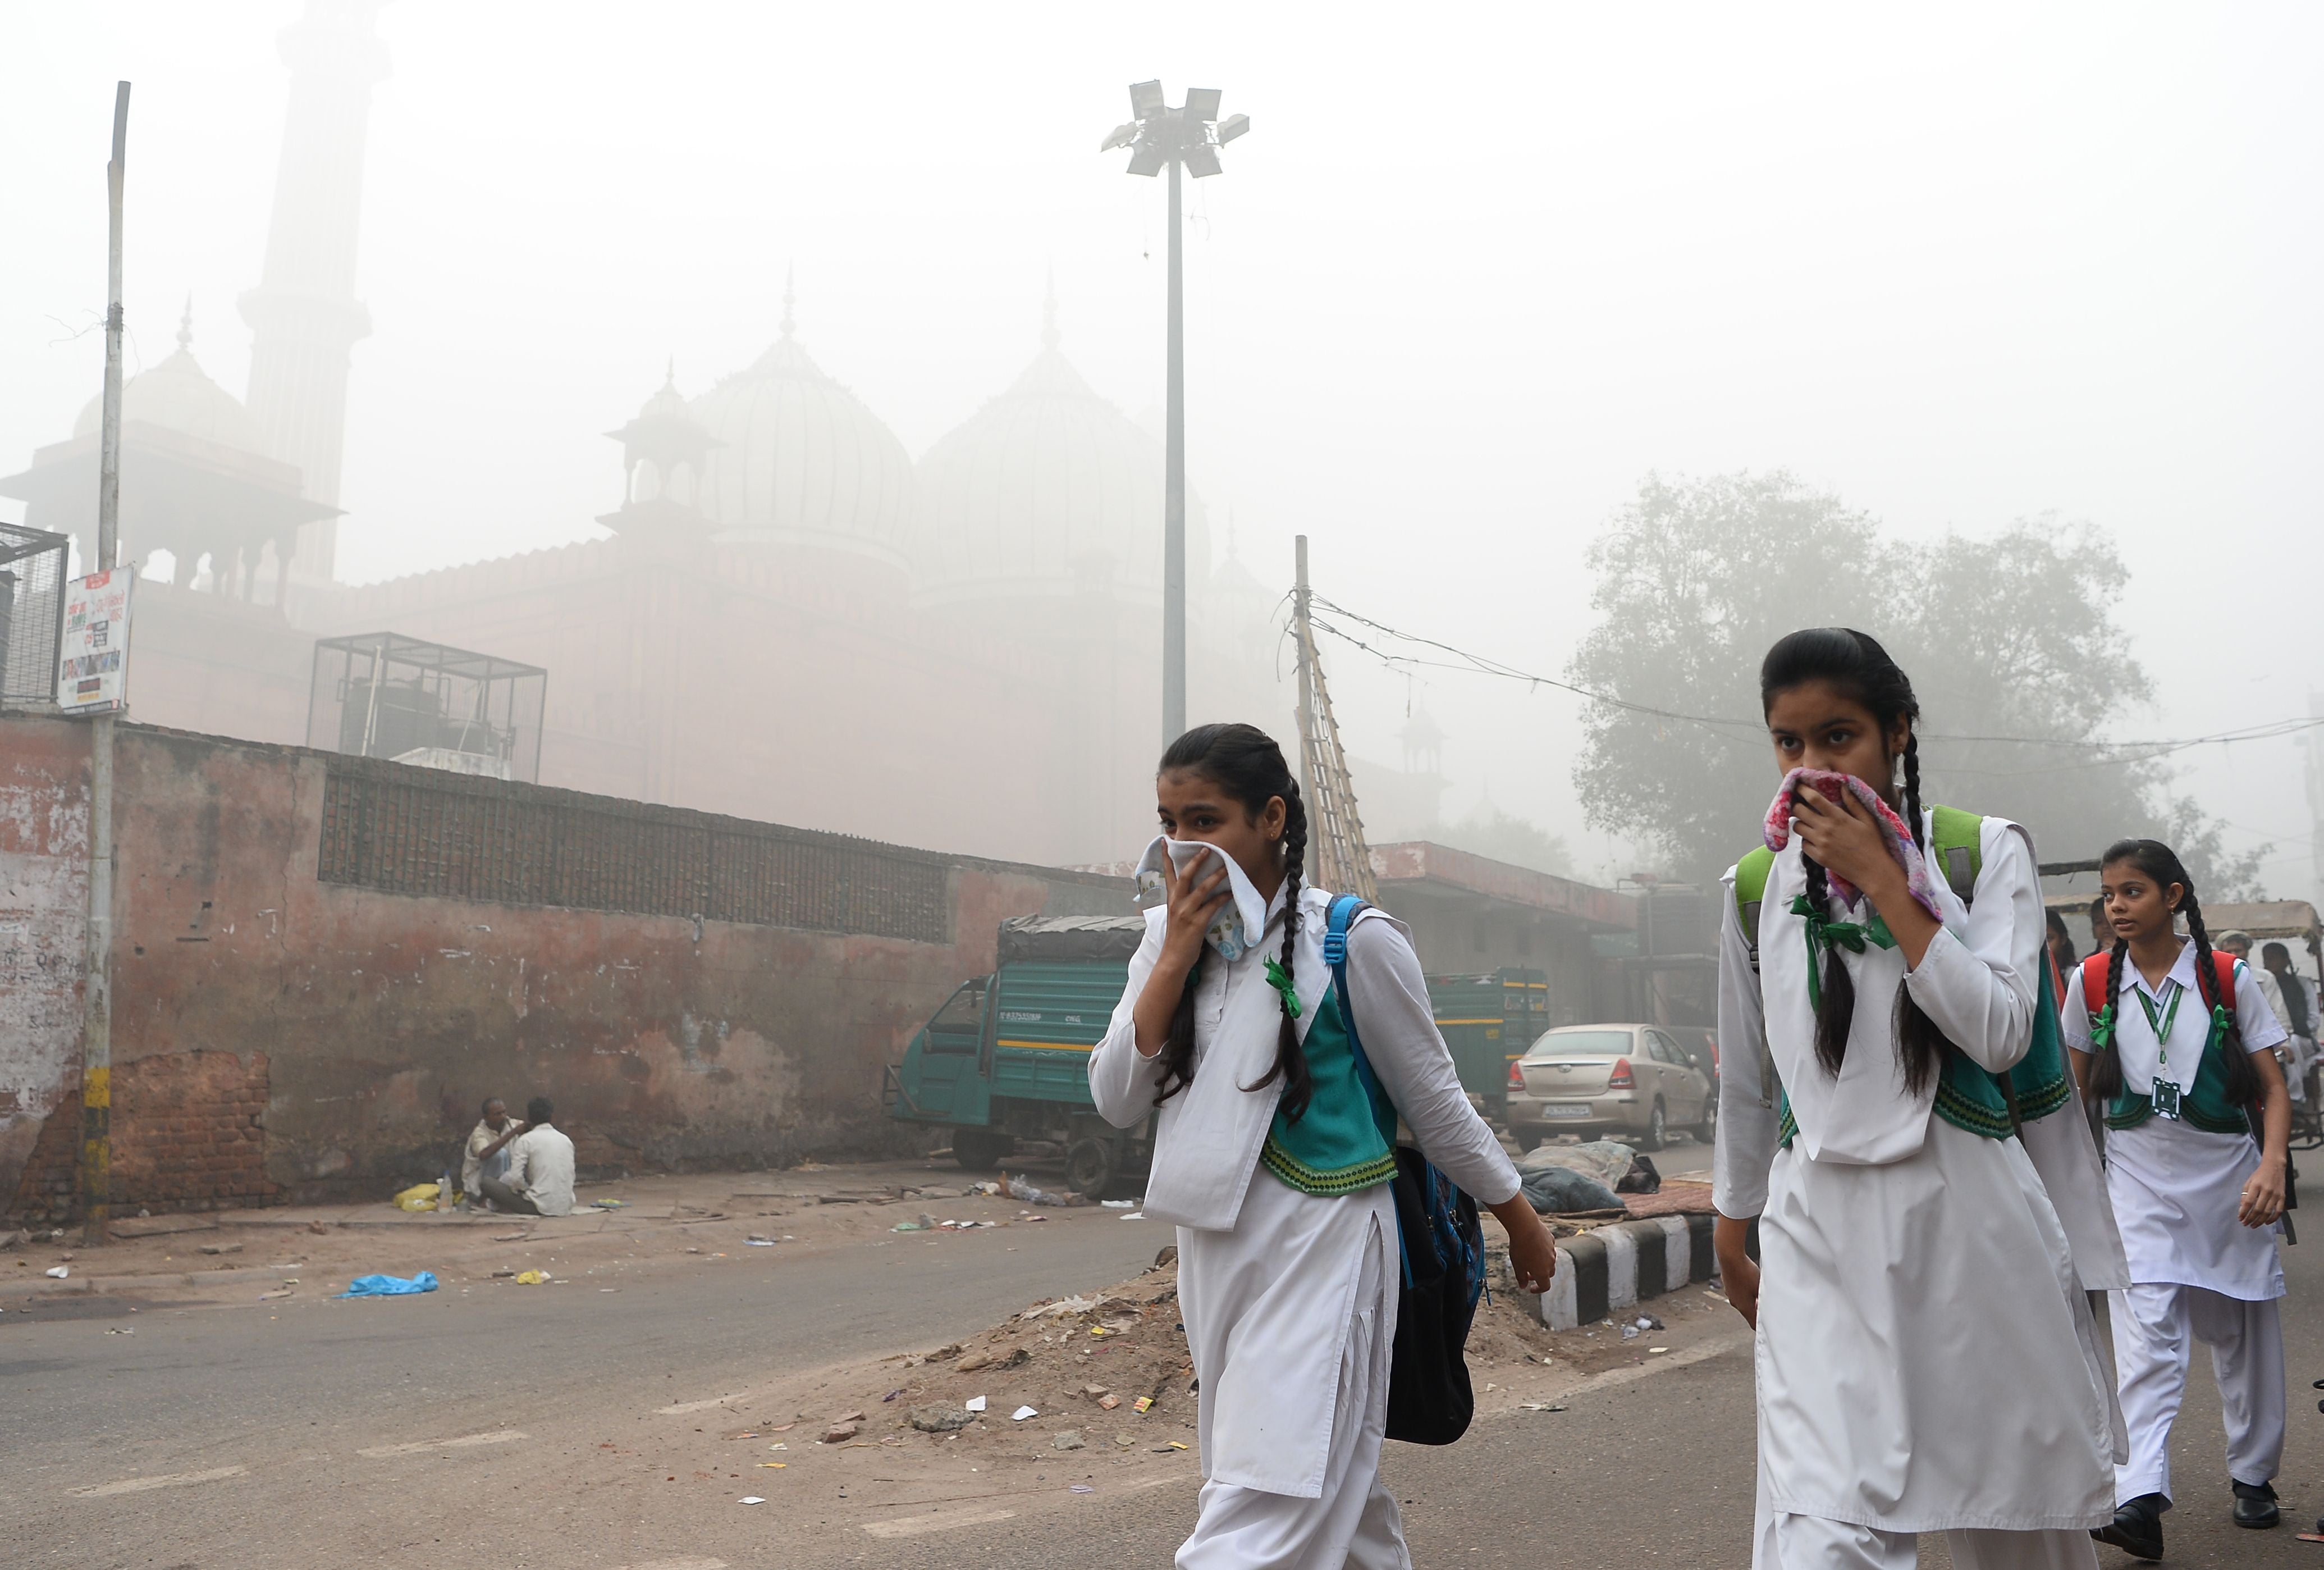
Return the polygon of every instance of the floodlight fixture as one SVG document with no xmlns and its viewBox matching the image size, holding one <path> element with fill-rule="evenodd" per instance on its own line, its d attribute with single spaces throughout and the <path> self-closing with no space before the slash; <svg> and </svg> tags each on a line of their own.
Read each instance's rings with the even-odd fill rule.
<svg viewBox="0 0 2324 1570">
<path fill-rule="evenodd" d="M 1148 178 L 1169 171 L 1167 357 L 1166 467 L 1164 498 L 1163 672 L 1163 740 L 1166 746 L 1185 732 L 1186 721 L 1185 635 L 1185 503 L 1184 418 L 1181 169 L 1200 180 L 1222 172 L 1219 148 L 1250 131 L 1246 114 L 1219 122 L 1222 89 L 1188 89 L 1182 106 L 1168 107 L 1159 79 L 1130 86 L 1133 121 L 1116 127 L 1102 142 L 1101 151 L 1130 148 L 1128 173 Z"/>
</svg>

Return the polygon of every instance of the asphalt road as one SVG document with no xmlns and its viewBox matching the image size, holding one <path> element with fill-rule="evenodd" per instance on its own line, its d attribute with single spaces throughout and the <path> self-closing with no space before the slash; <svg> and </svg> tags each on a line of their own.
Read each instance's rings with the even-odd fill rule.
<svg viewBox="0 0 2324 1570">
<path fill-rule="evenodd" d="M 213 1570 L 359 1564 L 557 1565 L 579 1570 L 741 1570 L 834 1564 L 903 1570 L 1013 1565 L 1056 1570 L 1165 1567 L 1192 1518 L 1195 1485 L 1188 1456 L 1090 1473 L 1098 1492 L 1066 1495 L 1062 1472 L 1032 1495 L 964 1493 L 890 1514 L 876 1531 L 834 1503 L 741 1511 L 724 1471 L 696 1487 L 649 1487 L 707 1460 L 723 1418 L 713 1399 L 788 1373 L 935 1344 L 982 1327 L 1031 1300 L 1134 1274 L 1168 1233 L 1091 1216 L 1051 1227 L 761 1251 L 651 1272 L 599 1261 L 552 1289 L 482 1287 L 391 1302 L 255 1301 L 238 1292 L 206 1307 L 88 1299 L 0 1300 L 0 1483 L 14 1565 Z M 1566 1411 L 1497 1415 L 1444 1451 L 1391 1445 L 1387 1463 L 1418 1565 L 1498 1567 L 1748 1564 L 1753 1478 L 1750 1366 L 1739 1336 L 1722 1329 L 1694 1353 L 1566 1399 Z M 2173 1565 L 2324 1565 L 2324 1549 L 2292 1538 L 2324 1505 L 2324 1427 L 2306 1382 L 2324 1371 L 2324 1329 L 2305 1307 L 2324 1293 L 2324 1240 L 2286 1252 L 2293 1289 L 2286 1321 L 2295 1397 L 2284 1479 L 2286 1528 L 2240 1533 L 2227 1524 L 2217 1396 L 2200 1359 L 2176 1440 L 2181 1501 L 2167 1521 Z"/>
</svg>

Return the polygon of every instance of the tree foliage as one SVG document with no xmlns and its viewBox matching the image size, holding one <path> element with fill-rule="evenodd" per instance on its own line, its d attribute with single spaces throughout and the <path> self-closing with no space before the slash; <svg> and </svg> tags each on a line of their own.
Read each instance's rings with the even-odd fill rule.
<svg viewBox="0 0 2324 1570">
<path fill-rule="evenodd" d="M 2047 516 L 2018 522 L 1987 540 L 1953 534 L 1924 546 L 1893 540 L 1870 516 L 1779 472 L 1672 482 L 1650 476 L 1590 550 L 1597 621 L 1568 670 L 1574 682 L 1639 707 L 1593 705 L 1575 780 L 1591 823 L 1664 853 L 1674 875 L 1708 882 L 1752 844 L 1777 780 L 1756 691 L 1759 660 L 1775 639 L 1803 625 L 1851 625 L 1877 636 L 1913 678 L 1922 706 L 1923 797 L 2024 822 L 2046 860 L 2084 859 L 2126 834 L 2170 839 L 2210 899 L 2247 892 L 2260 855 L 2226 856 L 2217 827 L 2190 802 L 2170 794 L 2168 763 L 2104 747 L 2153 690 L 2113 613 L 2128 572 L 2106 535 Z"/>
</svg>

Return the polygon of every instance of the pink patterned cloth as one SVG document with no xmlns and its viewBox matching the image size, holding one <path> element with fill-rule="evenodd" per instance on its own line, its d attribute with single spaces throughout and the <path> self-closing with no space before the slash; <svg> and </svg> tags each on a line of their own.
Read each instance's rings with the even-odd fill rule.
<svg viewBox="0 0 2324 1570">
<path fill-rule="evenodd" d="M 1836 804 L 1845 790 L 1873 815 L 1892 855 L 1906 872 L 1909 892 L 1930 914 L 1941 921 L 1942 916 L 1923 855 L 1903 819 L 1863 780 L 1840 771 L 1800 768 L 1786 774 L 1766 817 L 1763 830 L 1764 842 L 1770 850 L 1782 851 L 1790 838 L 1794 792 L 1812 789 Z M 1827 872 L 1831 889 L 1851 909 L 1862 900 L 1862 892 L 1837 873 Z"/>
</svg>

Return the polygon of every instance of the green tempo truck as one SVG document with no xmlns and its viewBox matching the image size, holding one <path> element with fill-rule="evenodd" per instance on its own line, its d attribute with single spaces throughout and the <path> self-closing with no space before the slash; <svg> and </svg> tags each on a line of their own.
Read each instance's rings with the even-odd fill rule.
<svg viewBox="0 0 2324 1570">
<path fill-rule="evenodd" d="M 1153 1118 L 1133 1131 L 1115 1130 L 1096 1113 L 1088 1086 L 1088 1054 L 1102 1038 L 1127 983 L 1127 966 L 1145 935 L 1145 918 L 1018 918 L 1001 924 L 996 973 L 965 981 L 908 1043 L 901 1063 L 887 1069 L 883 1092 L 889 1115 L 899 1121 L 950 1128 L 955 1160 L 970 1171 L 990 1171 L 1022 1141 L 1052 1141 L 1065 1149 L 1068 1187 L 1098 1198 L 1119 1180 L 1144 1173 L 1150 1157 Z M 1452 1051 L 1462 1084 L 1495 1119 L 1502 1115 L 1510 1066 L 1550 1024 L 1547 976 L 1536 968 L 1508 967 L 1487 974 L 1428 976 L 1434 1020 Z"/>
<path fill-rule="evenodd" d="M 1119 918 L 1018 918 L 1000 926 L 996 973 L 964 983 L 908 1044 L 901 1064 L 889 1068 L 884 1093 L 890 1115 L 900 1121 L 950 1126 L 956 1161 L 970 1171 L 990 1171 L 1022 1140 L 1053 1141 L 1065 1148 L 1067 1186 L 1094 1199 L 1119 1178 L 1146 1169 L 1154 1120 L 1133 1131 L 1116 1130 L 1095 1113 L 1088 1084 L 1088 1054 L 1102 1038 L 1127 983 L 1127 966 L 1146 933 L 1143 916 Z"/>
</svg>

